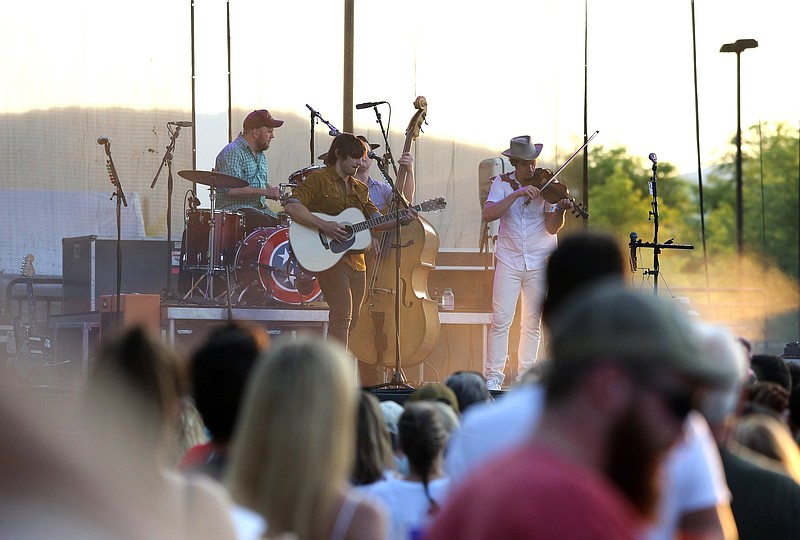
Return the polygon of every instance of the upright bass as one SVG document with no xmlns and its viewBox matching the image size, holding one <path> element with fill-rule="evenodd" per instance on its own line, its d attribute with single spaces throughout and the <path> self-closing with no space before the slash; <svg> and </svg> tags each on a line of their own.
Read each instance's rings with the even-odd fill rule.
<svg viewBox="0 0 800 540">
<path fill-rule="evenodd" d="M 361 361 L 391 368 L 396 365 L 398 347 L 402 367 L 409 367 L 420 363 L 427 357 L 438 339 L 440 327 L 437 304 L 427 295 L 427 276 L 434 265 L 439 246 L 439 238 L 432 225 L 419 215 L 412 223 L 401 228 L 399 243 L 394 230 L 382 233 L 380 254 L 367 258 L 367 292 L 359 319 L 351 331 L 349 342 L 350 349 Z M 427 113 L 427 102 L 423 96 L 418 96 L 414 103 L 416 110 L 407 127 L 403 153 L 410 151 L 412 142 L 418 137 Z M 401 164 L 397 174 L 396 190 L 401 193 L 409 171 Z M 398 248 L 400 252 L 400 263 L 398 268 L 397 253 Z M 396 283 L 399 271 L 399 291 Z M 392 206 L 391 211 L 398 210 Z"/>
</svg>

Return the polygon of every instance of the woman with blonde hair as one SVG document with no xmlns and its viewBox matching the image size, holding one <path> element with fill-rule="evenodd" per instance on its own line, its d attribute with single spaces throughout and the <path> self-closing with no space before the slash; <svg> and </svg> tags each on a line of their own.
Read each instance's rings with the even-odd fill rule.
<svg viewBox="0 0 800 540">
<path fill-rule="evenodd" d="M 340 346 L 308 336 L 300 336 L 294 341 L 277 342 L 258 362 L 251 375 L 235 436 L 227 483 L 234 501 L 241 506 L 258 513 L 266 519 L 269 536 L 293 532 L 299 540 L 351 540 L 384 538 L 384 516 L 380 508 L 353 493 L 348 482 L 354 456 L 357 391 L 354 365 Z"/>
</svg>

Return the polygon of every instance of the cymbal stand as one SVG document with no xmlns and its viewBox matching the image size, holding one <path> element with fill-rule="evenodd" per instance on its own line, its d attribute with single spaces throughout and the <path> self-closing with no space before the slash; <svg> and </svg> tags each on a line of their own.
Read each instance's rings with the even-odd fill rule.
<svg viewBox="0 0 800 540">
<path fill-rule="evenodd" d="M 166 223 L 167 225 L 167 261 L 168 259 L 166 282 L 164 292 L 164 299 L 174 299 L 175 295 L 172 286 L 171 278 L 172 260 L 172 239 L 171 235 L 172 231 L 171 223 L 172 209 L 172 198 L 174 185 L 173 176 L 173 158 L 176 141 L 180 133 L 181 125 L 176 125 L 174 133 L 169 122 L 167 128 L 170 134 L 170 143 L 166 146 L 166 150 L 161 163 L 151 184 L 151 189 L 155 187 L 162 168 L 166 163 L 168 171 L 168 180 L 167 187 L 168 191 Z"/>
<path fill-rule="evenodd" d="M 213 279 L 215 270 L 214 265 L 216 258 L 215 232 L 216 218 L 215 208 L 216 194 L 216 183 L 209 183 L 210 213 L 208 237 L 207 260 L 208 262 L 206 271 L 197 280 L 192 283 L 188 292 L 184 295 L 184 299 L 188 298 L 194 290 L 199 290 L 199 286 L 204 278 L 206 281 L 203 296 L 203 300 L 214 299 L 214 286 Z"/>
</svg>

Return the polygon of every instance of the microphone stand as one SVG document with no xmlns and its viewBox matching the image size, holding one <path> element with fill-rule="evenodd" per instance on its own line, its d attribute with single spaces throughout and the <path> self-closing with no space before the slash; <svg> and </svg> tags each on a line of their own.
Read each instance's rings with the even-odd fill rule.
<svg viewBox="0 0 800 540">
<path fill-rule="evenodd" d="M 166 285 L 164 291 L 164 299 L 175 299 L 176 297 L 172 288 L 171 278 L 172 260 L 171 213 L 172 215 L 172 198 L 174 185 L 173 172 L 173 158 L 176 141 L 180 133 L 181 125 L 176 125 L 174 133 L 171 129 L 168 123 L 167 128 L 170 134 L 170 143 L 166 146 L 166 150 L 158 170 L 150 187 L 154 188 L 161 171 L 165 164 L 167 165 L 168 175 L 168 192 L 166 221 L 167 225 L 167 268 Z"/>
<path fill-rule="evenodd" d="M 641 239 L 635 240 L 634 233 L 631 234 L 630 248 L 634 250 L 640 247 L 653 248 L 653 268 L 644 271 L 644 275 L 650 275 L 654 276 L 654 295 L 658 297 L 658 281 L 660 273 L 659 258 L 662 249 L 694 249 L 694 245 L 680 244 L 674 244 L 674 239 L 670 239 L 662 244 L 658 242 L 659 219 L 658 204 L 657 175 L 657 162 L 654 158 L 654 154 L 650 154 L 653 165 L 652 170 L 653 174 L 648 185 L 649 191 L 653 198 L 651 202 L 652 209 L 649 213 L 648 220 L 653 220 L 654 226 L 654 233 L 653 242 L 642 242 Z"/>
<path fill-rule="evenodd" d="M 116 295 L 115 318 L 115 330 L 120 331 L 121 315 L 121 290 L 122 268 L 121 229 L 121 205 L 128 206 L 127 201 L 112 158 L 109 142 L 104 143 L 104 149 L 107 156 L 107 167 L 112 183 L 116 189 L 109 200 L 116 198 L 116 222 L 117 228 L 116 251 Z"/>
<path fill-rule="evenodd" d="M 401 232 L 401 208 L 408 208 L 409 204 L 401 194 L 385 169 L 385 165 L 382 159 L 376 159 L 379 168 L 384 178 L 391 185 L 393 202 L 391 208 L 398 210 L 395 222 L 395 243 L 389 246 L 395 248 L 395 291 L 394 305 L 395 327 L 395 365 L 392 378 L 389 382 L 372 386 L 370 390 L 393 387 L 398 388 L 413 389 L 413 387 L 404 382 L 401 366 L 400 343 L 400 283 L 401 249 L 407 246 L 402 243 Z"/>
<path fill-rule="evenodd" d="M 392 154 L 386 130 L 383 125 L 382 120 L 382 116 L 377 107 L 377 105 L 372 106 L 376 116 L 376 122 L 380 126 L 380 130 L 382 135 L 386 151 L 384 155 L 385 161 L 391 164 L 396 177 L 398 174 L 398 170 Z M 386 174 L 379 161 L 379 167 L 385 178 L 389 181 L 392 186 L 394 191 L 397 192 L 393 184 Z"/>
<path fill-rule="evenodd" d="M 315 110 L 308 104 L 305 105 L 310 111 L 310 121 L 311 125 L 310 142 L 310 165 L 313 165 L 315 161 L 315 142 L 314 133 L 317 118 L 329 127 L 329 135 L 334 137 L 340 134 L 339 130 L 329 122 L 322 117 L 319 112 Z"/>
</svg>

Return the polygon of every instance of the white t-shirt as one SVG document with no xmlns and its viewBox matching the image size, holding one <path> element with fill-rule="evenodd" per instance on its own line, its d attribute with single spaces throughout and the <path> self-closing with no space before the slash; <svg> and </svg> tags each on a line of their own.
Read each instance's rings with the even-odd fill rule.
<svg viewBox="0 0 800 540">
<path fill-rule="evenodd" d="M 354 488 L 358 492 L 363 494 L 368 498 L 384 506 L 390 517 L 388 525 L 387 536 L 388 540 L 409 540 L 412 530 L 425 530 L 433 516 L 429 515 L 430 502 L 426 496 L 421 482 L 410 481 L 394 478 Z M 450 481 L 446 478 L 439 478 L 429 482 L 428 489 L 431 497 L 441 508 L 449 491 Z"/>
<path fill-rule="evenodd" d="M 659 519 L 646 533 L 647 540 L 671 540 L 678 527 L 681 516 L 686 513 L 716 506 L 731 500 L 718 449 L 705 419 L 700 413 L 692 411 L 685 422 L 683 440 L 672 449 L 661 472 L 664 496 L 659 507 Z"/>
</svg>

